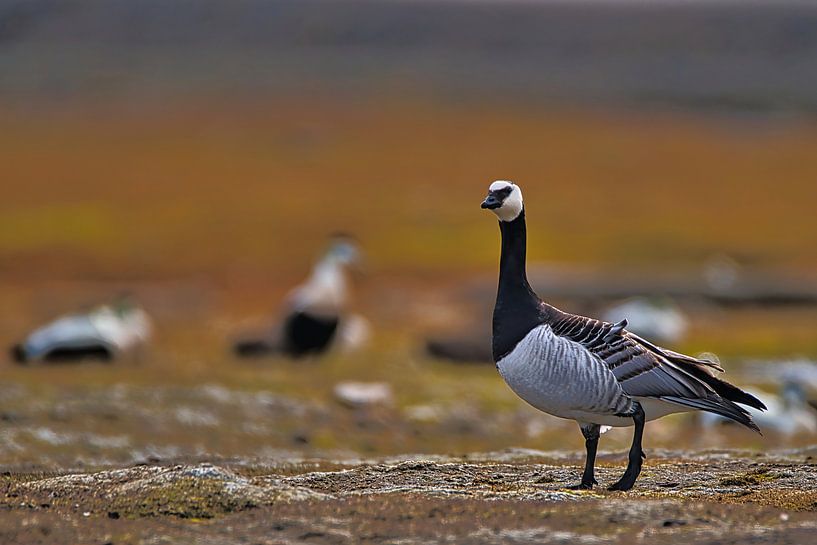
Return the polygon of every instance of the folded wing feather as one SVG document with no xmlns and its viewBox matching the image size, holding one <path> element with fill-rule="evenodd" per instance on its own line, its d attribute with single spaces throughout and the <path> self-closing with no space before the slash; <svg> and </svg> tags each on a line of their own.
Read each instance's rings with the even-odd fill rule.
<svg viewBox="0 0 817 545">
<path fill-rule="evenodd" d="M 748 412 L 735 403 L 741 403 L 761 409 L 766 408 L 758 399 L 723 380 L 714 377 L 714 372 L 723 370 L 716 362 L 698 359 L 656 346 L 626 330 L 626 321 L 613 324 L 581 316 L 565 313 L 551 307 L 546 314 L 554 333 L 579 343 L 604 362 L 618 381 L 625 393 L 634 397 L 651 397 L 693 408 L 716 413 L 732 419 L 754 430 L 759 431 Z"/>
</svg>

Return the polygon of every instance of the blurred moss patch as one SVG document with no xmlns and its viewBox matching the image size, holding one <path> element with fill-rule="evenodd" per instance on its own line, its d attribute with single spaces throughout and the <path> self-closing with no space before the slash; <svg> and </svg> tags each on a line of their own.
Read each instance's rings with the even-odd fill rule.
<svg viewBox="0 0 817 545">
<path fill-rule="evenodd" d="M 0 217 L 0 252 L 12 252 L 45 250 L 58 247 L 69 247 L 81 250 L 99 251 L 112 246 L 120 242 L 121 222 L 108 205 L 102 203 L 84 202 L 55 204 L 7 210 Z"/>
</svg>

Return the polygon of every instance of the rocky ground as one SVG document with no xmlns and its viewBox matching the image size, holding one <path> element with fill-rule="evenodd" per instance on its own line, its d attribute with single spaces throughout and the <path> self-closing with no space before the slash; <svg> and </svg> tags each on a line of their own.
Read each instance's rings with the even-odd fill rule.
<svg viewBox="0 0 817 545">
<path fill-rule="evenodd" d="M 510 451 L 461 457 L 402 457 L 378 461 L 328 462 L 293 461 L 275 466 L 247 464 L 236 461 L 149 464 L 99 472 L 56 475 L 5 472 L 1 478 L 0 543 L 112 543 L 341 543 L 365 541 L 375 543 L 416 543 L 433 541 L 483 543 L 678 543 L 680 539 L 700 543 L 813 543 L 817 522 L 817 449 L 763 454 L 734 451 L 678 452 L 651 452 L 636 488 L 632 492 L 570 491 L 564 487 L 578 480 L 579 454 Z M 600 483 L 611 483 L 623 469 L 623 455 L 607 453 L 600 456 L 598 476 Z"/>
</svg>

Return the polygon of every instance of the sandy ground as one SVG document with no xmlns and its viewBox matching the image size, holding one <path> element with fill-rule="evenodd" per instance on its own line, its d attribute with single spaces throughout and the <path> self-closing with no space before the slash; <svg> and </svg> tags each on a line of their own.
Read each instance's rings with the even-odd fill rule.
<svg viewBox="0 0 817 545">
<path fill-rule="evenodd" d="M 574 453 L 515 451 L 470 455 L 463 458 L 400 457 L 386 460 L 336 463 L 302 461 L 263 467 L 232 462 L 137 466 L 94 473 L 57 475 L 7 473 L 2 476 L 1 542 L 6 543 L 342 543 L 363 541 L 377 543 L 463 542 L 476 543 L 678 543 L 680 539 L 700 543 L 812 543 L 817 526 L 817 450 L 804 449 L 770 454 L 724 451 L 651 453 L 635 489 L 628 493 L 599 490 L 575 492 L 564 488 L 578 480 L 581 455 Z M 623 469 L 622 454 L 605 453 L 600 457 L 599 482 L 610 484 Z"/>
</svg>

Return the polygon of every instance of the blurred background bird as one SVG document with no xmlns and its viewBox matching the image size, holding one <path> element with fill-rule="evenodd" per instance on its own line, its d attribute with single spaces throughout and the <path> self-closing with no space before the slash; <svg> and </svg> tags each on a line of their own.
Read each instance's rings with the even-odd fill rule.
<svg viewBox="0 0 817 545">
<path fill-rule="evenodd" d="M 751 414 L 754 421 L 764 432 L 779 438 L 787 439 L 797 435 L 804 437 L 813 437 L 817 432 L 817 404 L 809 399 L 809 395 L 804 387 L 796 382 L 786 380 L 781 385 L 777 394 L 763 394 L 758 397 L 767 406 L 767 411 L 760 411 L 751 407 L 747 409 Z M 731 421 L 711 413 L 703 413 L 698 415 L 703 426 L 710 429 L 719 425 L 731 425 Z"/>
<path fill-rule="evenodd" d="M 280 353 L 295 358 L 311 355 L 321 355 L 334 346 L 346 351 L 358 349 L 367 341 L 369 325 L 364 318 L 351 312 L 351 273 L 360 270 L 361 254 L 356 240 L 347 234 L 336 234 L 331 237 L 326 251 L 313 268 L 310 276 L 290 293 L 286 299 L 282 323 L 275 326 L 269 334 L 260 338 L 249 338 L 237 341 L 234 346 L 235 353 L 240 356 L 257 356 Z"/>
<path fill-rule="evenodd" d="M 86 313 L 74 314 L 61 317 L 35 330 L 22 342 L 11 347 L 13 358 L 19 363 L 80 361 L 90 359 L 112 360 L 134 355 L 145 348 L 151 337 L 151 322 L 146 312 L 131 301 L 129 297 L 120 296 L 114 303 L 97 306 Z"/>
</svg>

